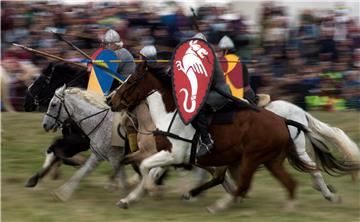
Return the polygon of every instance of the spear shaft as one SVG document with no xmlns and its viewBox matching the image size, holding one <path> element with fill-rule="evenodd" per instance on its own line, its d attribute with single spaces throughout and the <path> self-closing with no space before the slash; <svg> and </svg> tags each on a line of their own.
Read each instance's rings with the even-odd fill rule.
<svg viewBox="0 0 360 222">
<path fill-rule="evenodd" d="M 64 38 L 60 33 L 52 32 L 50 33 L 52 33 L 58 38 L 66 43 L 71 47 L 73 48 L 82 55 L 88 59 L 93 59 L 90 56 L 76 46 Z"/>
<path fill-rule="evenodd" d="M 40 55 L 44 57 L 49 58 L 56 60 L 61 61 L 77 66 L 81 68 L 87 69 L 87 66 L 81 64 L 66 60 L 66 59 L 50 54 L 49 53 L 37 50 L 21 45 L 20 44 L 12 43 L 12 45 L 16 46 L 33 53 L 36 54 Z"/>
</svg>

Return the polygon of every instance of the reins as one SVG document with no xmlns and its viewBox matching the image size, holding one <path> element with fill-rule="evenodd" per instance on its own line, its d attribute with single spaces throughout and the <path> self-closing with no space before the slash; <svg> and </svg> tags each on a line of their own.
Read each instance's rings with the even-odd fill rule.
<svg viewBox="0 0 360 222">
<path fill-rule="evenodd" d="M 101 120 L 89 133 L 85 134 L 88 138 L 95 130 L 97 130 L 104 121 L 109 112 L 110 108 L 107 108 L 95 113 L 83 118 L 78 121 L 75 121 L 69 111 L 66 105 L 65 101 L 65 97 L 58 96 L 55 92 L 55 96 L 61 101 L 60 106 L 58 110 L 57 115 L 56 117 L 48 113 L 44 114 L 54 119 L 57 125 L 63 125 L 64 122 L 59 120 L 60 114 L 63 105 L 64 107 L 69 119 L 73 120 L 82 130 L 81 123 L 85 120 L 89 119 L 100 114 L 104 112 L 106 112 L 102 119 Z"/>
<path fill-rule="evenodd" d="M 87 135 L 88 136 L 92 134 L 104 121 L 110 109 L 108 108 L 106 109 L 104 109 L 98 112 L 84 118 L 78 121 L 78 125 L 79 125 L 81 129 L 81 125 L 82 121 L 83 121 L 90 118 L 100 114 L 104 112 L 106 112 L 102 119 L 101 120 Z"/>
</svg>

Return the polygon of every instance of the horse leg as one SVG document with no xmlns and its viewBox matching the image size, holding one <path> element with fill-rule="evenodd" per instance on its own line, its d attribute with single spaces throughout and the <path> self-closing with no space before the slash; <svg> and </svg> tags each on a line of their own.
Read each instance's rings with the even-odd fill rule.
<svg viewBox="0 0 360 222">
<path fill-rule="evenodd" d="M 211 213 L 215 213 L 226 209 L 239 197 L 243 198 L 246 194 L 249 188 L 250 188 L 251 180 L 256 170 L 259 165 L 256 161 L 252 159 L 248 159 L 243 156 L 241 161 L 240 163 L 229 168 L 230 173 L 231 173 L 233 178 L 236 179 L 237 190 L 235 191 L 235 195 L 230 195 L 232 194 L 228 193 L 221 199 L 214 204 L 206 208 Z"/>
<path fill-rule="evenodd" d="M 195 175 L 196 183 L 195 181 L 195 186 L 200 186 L 200 185 L 205 183 L 208 179 L 208 171 L 207 171 L 204 169 L 199 167 L 195 167 L 193 171 L 194 177 Z"/>
<path fill-rule="evenodd" d="M 59 199 L 63 201 L 67 201 L 77 187 L 82 178 L 88 175 L 98 166 L 100 162 L 97 158 L 95 154 L 91 154 L 89 158 L 81 168 L 71 177 L 69 181 L 68 181 L 56 190 L 54 192 L 55 196 Z"/>
<path fill-rule="evenodd" d="M 41 170 L 39 171 L 29 179 L 25 185 L 25 187 L 35 187 L 40 179 L 47 175 L 51 170 L 53 166 L 60 162 L 61 165 L 61 161 L 60 158 L 56 157 L 53 152 L 46 152 L 46 157 L 43 165 Z"/>
<path fill-rule="evenodd" d="M 181 197 L 186 200 L 190 200 L 192 197 L 196 197 L 198 195 L 202 192 L 210 188 L 220 184 L 224 182 L 227 166 L 223 167 L 218 167 L 216 168 L 214 173 L 213 174 L 213 178 L 209 181 L 201 185 L 194 188 L 187 193 L 186 193 Z"/>
<path fill-rule="evenodd" d="M 137 164 L 133 163 L 132 165 L 131 163 L 131 166 L 133 169 L 135 173 L 127 180 L 127 182 L 129 189 L 131 189 L 137 186 L 139 183 L 141 179 L 141 175 L 139 167 Z"/>
<path fill-rule="evenodd" d="M 295 195 L 296 183 L 286 171 L 283 166 L 283 162 L 281 161 L 272 161 L 264 164 L 271 173 L 276 178 L 285 186 L 289 193 L 288 199 L 288 203 L 286 205 L 285 209 L 291 211 L 293 211 L 295 207 Z"/>
<path fill-rule="evenodd" d="M 61 170 L 60 168 L 62 164 L 62 161 L 60 161 L 58 162 L 52 166 L 49 173 L 50 175 L 52 180 L 56 180 L 59 179 L 59 178 L 61 174 Z"/>
<path fill-rule="evenodd" d="M 333 193 L 332 192 L 329 188 L 330 186 L 327 185 L 324 180 L 320 172 L 321 171 L 312 171 L 311 174 L 315 189 L 321 191 L 321 192 L 325 199 L 335 203 L 339 203 L 341 200 L 341 198 Z M 306 141 L 303 131 L 301 134 L 294 140 L 294 144 L 296 148 L 296 151 L 300 159 L 304 162 L 310 166 L 316 166 L 316 164 L 309 156 L 305 149 L 306 145 L 305 143 Z M 291 134 L 295 134 L 294 133 L 290 129 Z"/>
<path fill-rule="evenodd" d="M 176 164 L 175 160 L 170 152 L 166 151 L 161 151 L 143 160 L 140 166 L 140 170 L 142 177 L 141 181 L 133 191 L 124 198 L 118 201 L 117 205 L 121 208 L 122 208 L 126 209 L 130 203 L 138 200 L 145 192 L 145 186 L 148 179 L 150 169 L 156 167 L 168 166 L 169 165 Z"/>
<path fill-rule="evenodd" d="M 77 154 L 72 157 L 67 158 L 63 159 L 62 158 L 62 163 L 69 166 L 79 167 L 83 165 L 86 161 L 87 159 L 88 158 L 80 154 Z"/>
<path fill-rule="evenodd" d="M 232 183 L 234 180 L 237 181 L 241 178 L 239 178 L 240 163 L 236 163 L 228 166 L 228 170 L 233 180 L 230 179 L 226 173 L 225 176 L 225 180 L 223 184 L 223 186 L 227 192 L 224 196 L 219 199 L 213 204 L 212 205 L 207 207 L 207 210 L 211 213 L 216 213 L 220 211 L 224 210 L 228 208 L 236 201 L 236 197 L 234 196 L 235 190 L 235 185 Z"/>
<path fill-rule="evenodd" d="M 166 167 L 155 167 L 149 171 L 149 176 L 145 186 L 150 196 L 157 197 L 161 197 L 163 193 L 163 190 L 161 185 L 163 185 L 163 179 L 165 178 L 168 171 L 168 168 Z"/>
<path fill-rule="evenodd" d="M 110 164 L 112 165 L 114 173 L 110 176 L 108 183 L 104 186 L 106 187 L 104 188 L 110 192 L 116 191 L 115 190 L 120 187 L 122 189 L 123 189 L 126 193 L 128 189 L 126 172 L 123 164 L 121 164 L 123 159 L 124 159 L 125 153 L 125 148 L 123 147 L 116 147 L 112 146 L 110 150 L 108 155 Z"/>
</svg>

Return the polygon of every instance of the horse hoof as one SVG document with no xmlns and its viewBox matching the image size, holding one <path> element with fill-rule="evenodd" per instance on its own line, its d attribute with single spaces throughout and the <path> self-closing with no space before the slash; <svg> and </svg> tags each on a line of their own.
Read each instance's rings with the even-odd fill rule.
<svg viewBox="0 0 360 222">
<path fill-rule="evenodd" d="M 61 192 L 59 191 L 55 191 L 52 193 L 54 197 L 58 200 L 63 201 L 61 202 L 65 202 L 70 198 L 68 197 Z"/>
<path fill-rule="evenodd" d="M 219 210 L 218 211 L 215 207 L 209 206 L 207 207 L 206 208 L 207 212 L 211 213 L 212 214 L 216 214 Z"/>
<path fill-rule="evenodd" d="M 30 188 L 31 187 L 35 187 L 37 185 L 38 179 L 36 178 L 32 178 L 34 177 L 31 178 L 26 182 L 25 187 Z"/>
<path fill-rule="evenodd" d="M 129 206 L 127 202 L 124 202 L 120 200 L 116 205 L 120 208 L 124 209 L 128 209 Z"/>
<path fill-rule="evenodd" d="M 189 201 L 193 199 L 193 196 L 188 192 L 186 193 L 184 193 L 181 198 L 182 200 Z"/>
<path fill-rule="evenodd" d="M 341 196 L 337 196 L 336 201 L 334 203 L 338 204 L 342 203 L 342 199 Z"/>
<path fill-rule="evenodd" d="M 285 206 L 284 209 L 286 212 L 294 212 L 296 208 L 296 202 L 293 200 L 289 200 L 289 202 L 288 200 Z"/>
<path fill-rule="evenodd" d="M 339 204 L 343 201 L 342 200 L 341 196 L 334 195 L 332 196 L 328 199 L 328 200 L 333 203 L 335 204 Z"/>
</svg>

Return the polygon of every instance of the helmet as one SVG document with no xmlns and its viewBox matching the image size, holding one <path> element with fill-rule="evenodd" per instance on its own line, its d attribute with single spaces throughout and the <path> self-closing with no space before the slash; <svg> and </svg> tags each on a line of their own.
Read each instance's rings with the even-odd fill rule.
<svg viewBox="0 0 360 222">
<path fill-rule="evenodd" d="M 103 42 L 106 44 L 111 43 L 115 43 L 117 46 L 122 47 L 123 43 L 121 40 L 120 35 L 115 30 L 111 29 L 109 29 L 104 35 Z"/>
<path fill-rule="evenodd" d="M 155 59 L 157 55 L 157 51 L 155 47 L 153 45 L 149 45 L 144 47 L 140 50 L 140 55 L 141 55 L 147 58 L 148 59 Z"/>
<path fill-rule="evenodd" d="M 207 40 L 204 34 L 200 32 L 196 34 L 192 37 L 195 38 L 197 38 L 207 41 Z"/>
<path fill-rule="evenodd" d="M 229 49 L 233 49 L 235 47 L 233 41 L 226 35 L 220 40 L 218 45 L 220 49 L 224 50 Z"/>
</svg>

